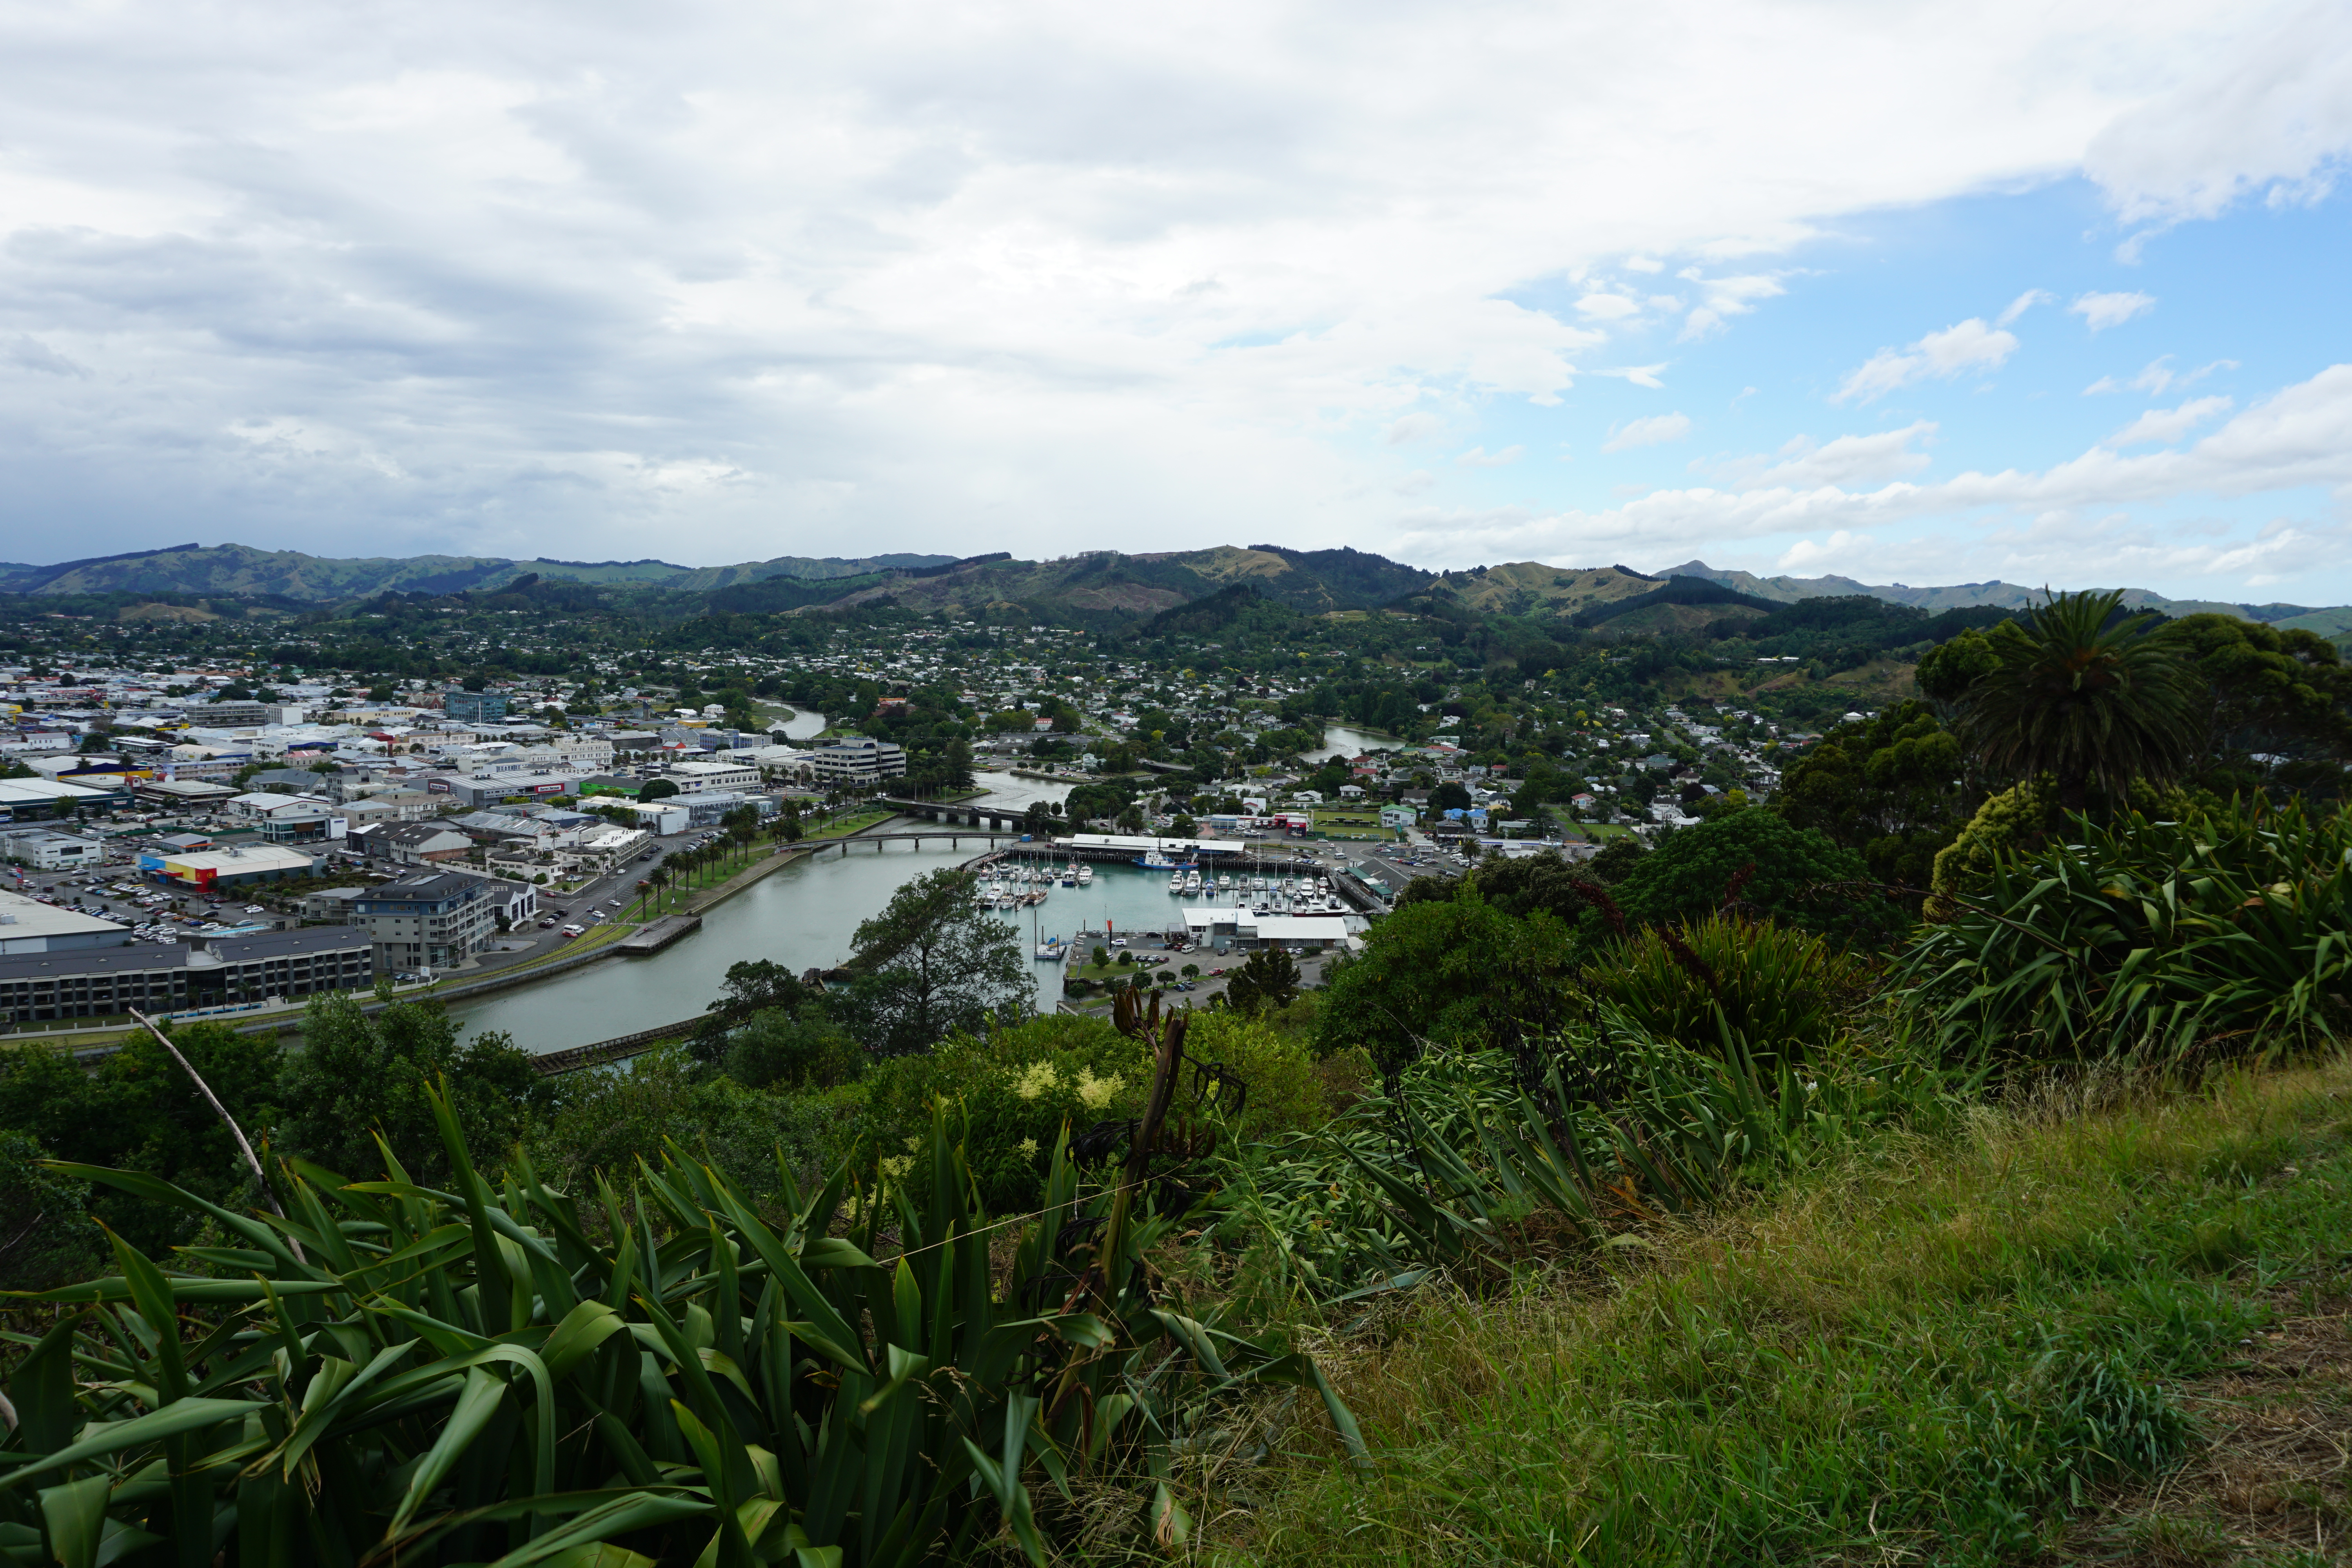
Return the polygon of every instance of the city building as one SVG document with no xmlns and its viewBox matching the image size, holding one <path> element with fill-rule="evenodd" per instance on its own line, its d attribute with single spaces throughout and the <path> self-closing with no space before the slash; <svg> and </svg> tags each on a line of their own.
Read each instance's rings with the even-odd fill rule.
<svg viewBox="0 0 2352 1568">
<path fill-rule="evenodd" d="M 390 823 L 372 830 L 367 837 L 368 852 L 406 864 L 419 864 L 462 859 L 474 848 L 474 841 L 465 834 L 436 823 L 425 822 Z"/>
<path fill-rule="evenodd" d="M 299 998 L 317 992 L 364 990 L 371 985 L 374 945 L 369 932 L 348 926 L 324 926 L 212 939 L 189 959 L 187 1005 L 194 1007 Z"/>
<path fill-rule="evenodd" d="M 138 869 L 152 881 L 204 890 L 310 876 L 316 865 L 312 856 L 296 848 L 262 845 L 185 853 L 165 852 L 141 855 Z"/>
<path fill-rule="evenodd" d="M 153 1015 L 186 1005 L 190 948 L 141 943 L 79 952 L 0 953 L 0 1022 L 20 1024 L 121 1015 L 133 1006 Z"/>
<path fill-rule="evenodd" d="M 451 689 L 443 694 L 443 711 L 449 720 L 472 722 L 501 722 L 508 715 L 508 698 L 504 693 L 470 692 L 458 689 Z"/>
<path fill-rule="evenodd" d="M 0 891 L 0 954 L 42 953 L 119 945 L 129 940 L 127 928 L 117 921 L 84 915 L 12 892 Z"/>
<path fill-rule="evenodd" d="M 906 776 L 907 767 L 905 750 L 896 743 L 852 734 L 814 752 L 816 778 L 820 784 L 856 787 L 877 785 L 887 780 Z"/>
<path fill-rule="evenodd" d="M 101 843 L 45 829 L 23 828 L 0 832 L 0 858 L 45 870 L 68 869 L 103 863 L 107 854 Z"/>
<path fill-rule="evenodd" d="M 711 791 L 744 792 L 757 789 L 761 782 L 760 769 L 754 764 L 720 762 L 680 762 L 668 767 L 662 775 L 674 783 L 681 795 L 698 795 Z M 903 753 L 899 772 L 904 772 Z"/>
<path fill-rule="evenodd" d="M 502 904 L 488 879 L 436 869 L 371 889 L 352 903 L 351 924 L 367 931 L 373 946 L 373 966 L 377 973 L 407 973 L 454 966 L 481 949 L 496 932 L 496 912 Z"/>
</svg>

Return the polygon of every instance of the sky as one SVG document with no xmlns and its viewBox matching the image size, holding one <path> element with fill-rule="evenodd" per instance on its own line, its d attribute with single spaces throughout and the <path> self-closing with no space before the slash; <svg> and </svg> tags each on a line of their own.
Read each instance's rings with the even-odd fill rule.
<svg viewBox="0 0 2352 1568">
<path fill-rule="evenodd" d="M 2144 586 L 2177 597 L 2326 605 L 2352 597 L 2352 7 L 2167 0 L 1419 5 L 1265 0 L 1172 8 L 987 0 L 973 5 L 247 4 L 0 3 L 0 559 L 37 563 L 198 541 L 356 556 L 433 552 L 715 563 L 774 556 L 1348 545 L 1434 568 L 1516 560 L 1657 568 L 1681 563 L 1877 581 Z"/>
</svg>

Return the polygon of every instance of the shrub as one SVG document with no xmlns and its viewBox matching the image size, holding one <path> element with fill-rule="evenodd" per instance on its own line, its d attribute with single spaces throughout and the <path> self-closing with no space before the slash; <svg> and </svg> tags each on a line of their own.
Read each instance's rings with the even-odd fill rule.
<svg viewBox="0 0 2352 1568">
<path fill-rule="evenodd" d="M 1822 1047 L 1871 992 L 1871 976 L 1864 963 L 1843 953 L 1819 935 L 1763 922 L 1717 916 L 1675 927 L 1647 930 L 1586 972 L 1592 987 L 1648 1033 L 1702 1052 L 1719 1052 L 1726 1026 L 1761 1058 L 1801 1059 Z"/>
<path fill-rule="evenodd" d="M 887 1158 L 897 1158 L 929 1124 L 934 1100 L 946 1105 L 980 1190 L 991 1205 L 1013 1209 L 1032 1205 L 1066 1125 L 1077 1129 L 1138 1115 L 1149 1083 L 1150 1063 L 1139 1047 L 1104 1019 L 1055 1014 L 997 1028 L 985 1036 L 952 1036 L 931 1053 L 880 1063 L 866 1082 L 869 1099 L 856 1134 Z"/>
<path fill-rule="evenodd" d="M 845 1568 L 1024 1556 L 1040 1568 L 1128 1496 L 1134 1525 L 1181 1545 L 1191 1523 L 1166 1485 L 1174 1444 L 1211 1429 L 1216 1403 L 1278 1382 L 1317 1387 L 1353 1455 L 1366 1457 L 1355 1425 L 1311 1363 L 1241 1339 L 1213 1310 L 1162 1307 L 1145 1259 L 1179 1221 L 1053 1162 L 1043 1215 L 1002 1229 L 974 1200 L 975 1183 L 938 1117 L 892 1180 L 889 1203 L 850 1203 L 864 1222 L 835 1236 L 855 1174 L 845 1168 L 812 1194 L 786 1179 L 772 1224 L 723 1173 L 677 1159 L 639 1175 L 630 1206 L 608 1187 L 592 1241 L 577 1195 L 548 1187 L 526 1162 L 494 1184 L 478 1172 L 446 1100 L 432 1099 L 451 1192 L 416 1187 L 378 1163 L 384 1185 L 277 1173 L 289 1221 L 269 1225 L 151 1178 L 81 1166 L 66 1172 L 179 1207 L 228 1241 L 194 1258 L 221 1274 L 170 1273 L 118 1238 L 116 1271 L 39 1297 L 68 1310 L 14 1366 L 0 1505 L 27 1560 L 91 1565 L 106 1542 L 153 1561 L 652 1563 L 824 1563 Z M 1041 1316 L 1038 1302 L 1076 1296 L 1085 1310 Z"/>
<path fill-rule="evenodd" d="M 1347 1081 L 1336 1069 L 1329 1079 L 1318 1072 L 1315 1056 L 1305 1041 L 1281 1031 L 1263 1018 L 1217 1009 L 1193 1015 L 1185 1041 L 1186 1055 L 1197 1063 L 1212 1063 L 1234 1072 L 1247 1087 L 1243 1115 L 1228 1122 L 1233 1133 L 1260 1138 L 1318 1128 L 1343 1108 L 1334 1089 Z"/>
<path fill-rule="evenodd" d="M 754 1198 L 767 1203 L 780 1193 L 780 1167 L 805 1184 L 827 1164 L 833 1131 L 842 1113 L 827 1096 L 775 1094 L 729 1079 L 702 1076 L 683 1046 L 670 1045 L 637 1058 L 624 1070 L 578 1073 L 563 1108 L 531 1131 L 525 1142 L 534 1164 L 572 1191 L 593 1187 L 593 1172 L 633 1172 L 640 1160 L 657 1166 L 672 1146 L 712 1165 Z"/>
<path fill-rule="evenodd" d="M 2259 803 L 2164 822 L 2128 813 L 2111 827 L 2072 818 L 2080 843 L 2053 842 L 2031 856 L 1996 856 L 1985 885 L 1923 935 L 1906 961 L 1905 978 L 1939 1017 L 1951 1050 L 2034 1060 L 2074 1059 L 2137 1050 L 2178 1058 L 2198 1048 L 2290 1047 L 2352 1031 L 2352 834 L 2340 812 L 2315 822 L 2300 805 L 2265 811 Z"/>
<path fill-rule="evenodd" d="M 1720 909 L 1738 883 L 1738 899 L 1749 910 L 1788 925 L 1847 936 L 1888 937 L 1904 924 L 1897 910 L 1879 900 L 1822 892 L 1823 888 L 1863 881 L 1868 874 L 1861 855 L 1841 848 L 1818 831 L 1796 828 L 1769 809 L 1753 807 L 1719 814 L 1698 826 L 1673 833 L 1624 873 L 1614 893 L 1627 918 L 1637 924 L 1658 925 L 1701 919 Z M 1608 931 L 1598 913 L 1588 913 L 1582 925 L 1588 940 L 1598 947 Z"/>
</svg>

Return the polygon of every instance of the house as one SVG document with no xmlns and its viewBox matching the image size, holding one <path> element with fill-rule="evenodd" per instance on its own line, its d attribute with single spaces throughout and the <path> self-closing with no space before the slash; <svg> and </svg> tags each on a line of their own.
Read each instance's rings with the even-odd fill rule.
<svg viewBox="0 0 2352 1568">
<path fill-rule="evenodd" d="M 404 864 L 423 864 L 464 858 L 474 847 L 473 840 L 463 833 L 437 823 L 392 823 L 372 830 L 367 840 L 369 852 Z"/>
<path fill-rule="evenodd" d="M 1388 805 L 1381 808 L 1380 814 L 1381 824 L 1384 828 L 1396 829 L 1411 828 L 1418 821 L 1419 814 L 1414 808 L 1405 805 Z"/>
</svg>

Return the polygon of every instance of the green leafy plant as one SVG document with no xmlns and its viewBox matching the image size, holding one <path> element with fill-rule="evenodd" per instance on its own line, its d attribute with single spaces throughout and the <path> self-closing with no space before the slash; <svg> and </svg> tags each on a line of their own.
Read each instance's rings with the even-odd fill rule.
<svg viewBox="0 0 2352 1568">
<path fill-rule="evenodd" d="M 1903 980 L 1937 1014 L 1953 1052 L 2029 1060 L 2073 1059 L 2135 1051 L 2176 1058 L 2200 1048 L 2240 1048 L 2259 1038 L 2274 1049 L 2343 1037 L 2352 1019 L 2352 837 L 2340 812 L 2316 820 L 2299 805 L 2265 811 L 2256 804 L 2165 823 L 2132 814 L 2108 826 L 2075 817 L 2080 841 L 2051 843 L 2032 855 L 1998 856 L 1976 896 L 1955 901 L 1949 919 L 1927 930 L 1904 961 Z"/>
<path fill-rule="evenodd" d="M 836 1568 L 962 1559 L 1004 1540 L 1042 1565 L 1080 1487 L 1128 1486 L 1161 1542 L 1181 1542 L 1190 1523 L 1163 1484 L 1171 1453 L 1217 1395 L 1276 1381 L 1321 1388 L 1335 1424 L 1360 1453 L 1352 1422 L 1311 1363 L 1223 1331 L 1156 1279 L 1142 1261 L 1175 1225 L 1131 1179 L 1097 1188 L 1057 1153 L 1041 1214 L 1001 1223 L 989 1218 L 941 1111 L 920 1150 L 872 1183 L 845 1166 L 805 1196 L 781 1169 L 782 1217 L 765 1217 L 725 1175 L 673 1155 L 588 1205 L 543 1184 L 524 1159 L 496 1183 L 480 1173 L 446 1098 L 431 1100 L 450 1173 L 446 1191 L 417 1184 L 386 1150 L 383 1179 L 359 1183 L 297 1161 L 276 1174 L 288 1218 L 240 1215 L 150 1177 L 82 1166 L 63 1173 L 200 1212 L 219 1240 L 182 1249 L 186 1271 L 169 1271 L 117 1238 L 118 1273 L 24 1298 L 67 1309 L 46 1335 L 10 1335 L 25 1350 L 7 1383 L 18 1423 L 0 1452 L 0 1528 L 14 1553 L 89 1568 L 147 1549 L 180 1563 L 494 1563 L 501 1567 L 648 1568 L 655 1561 Z M 991 1242 L 1012 1229 L 1010 1287 L 998 1286 Z"/>
</svg>

